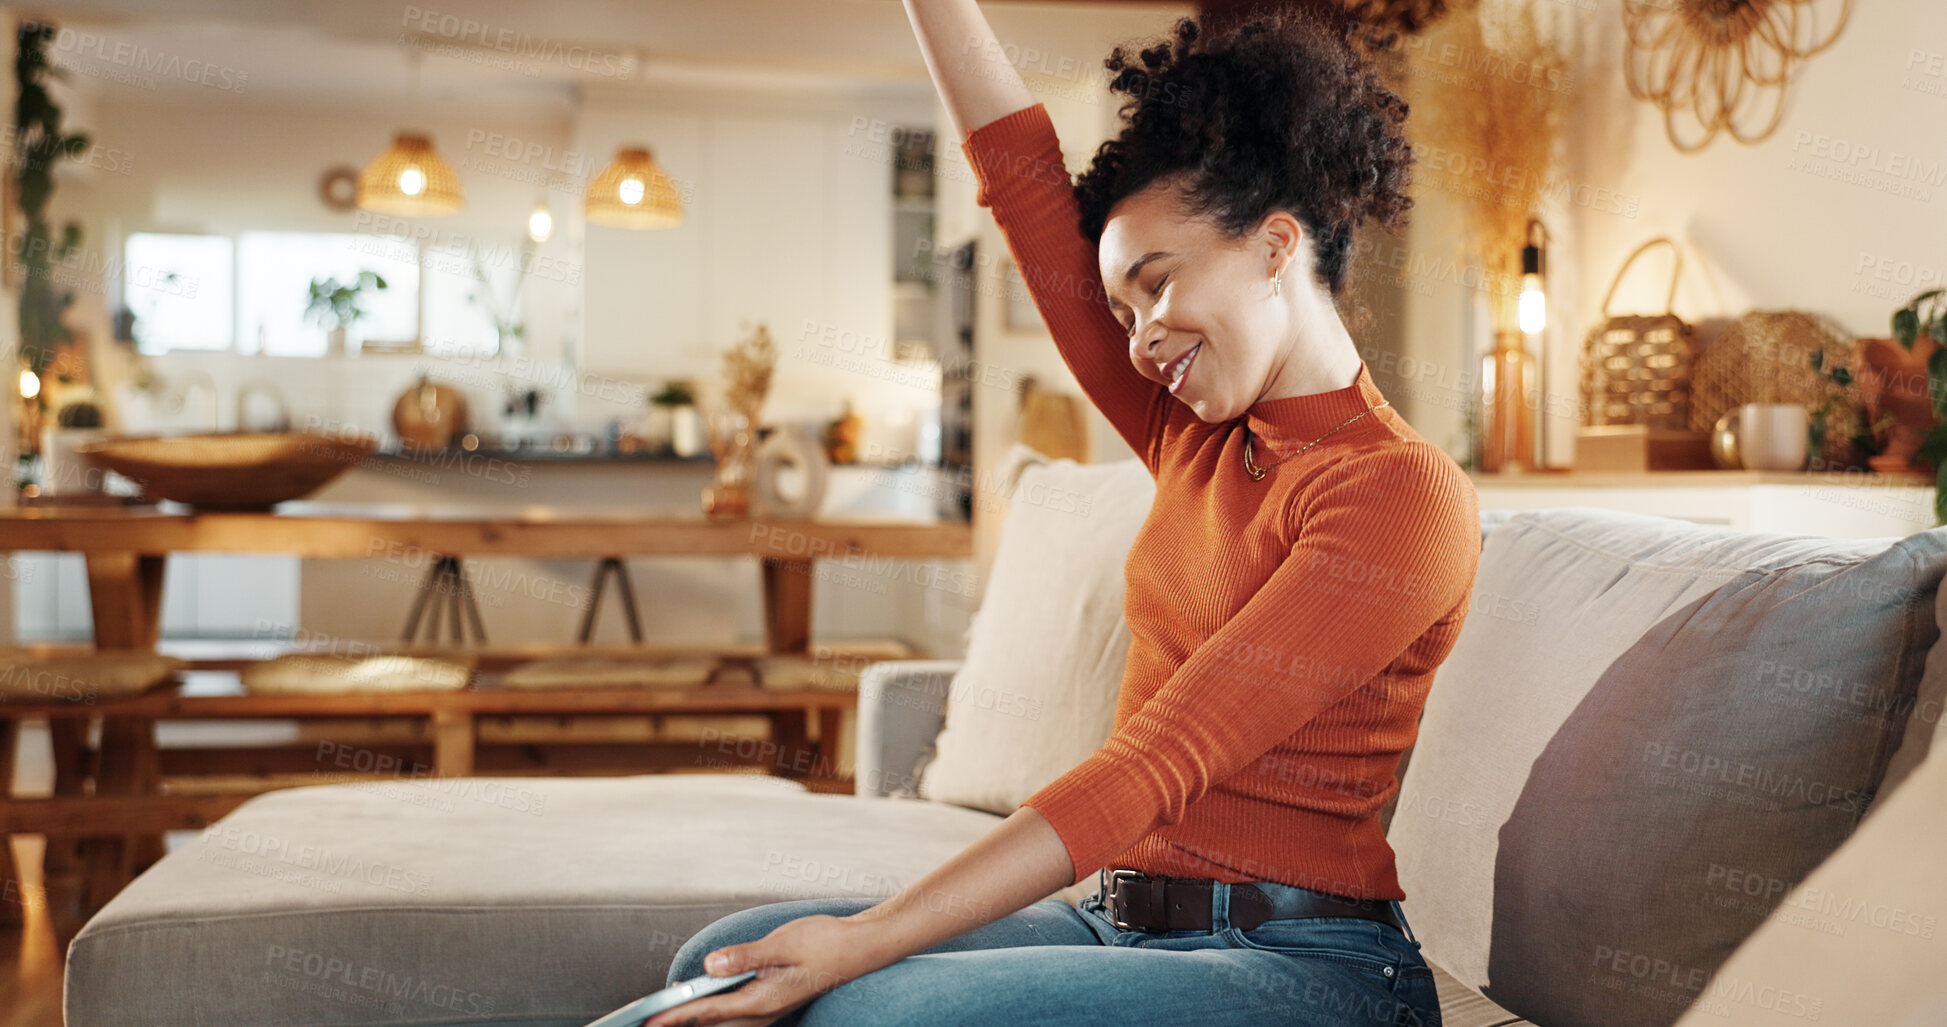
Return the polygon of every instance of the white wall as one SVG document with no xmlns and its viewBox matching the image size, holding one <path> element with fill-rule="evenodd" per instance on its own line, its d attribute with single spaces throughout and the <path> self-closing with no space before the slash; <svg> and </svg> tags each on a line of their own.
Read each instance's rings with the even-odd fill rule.
<svg viewBox="0 0 1947 1027">
<path fill-rule="evenodd" d="M 893 359 L 892 147 L 884 140 L 910 126 L 925 131 L 931 92 L 919 83 L 875 88 L 808 79 L 765 82 L 761 78 L 737 90 L 590 90 L 585 94 L 576 137 L 580 151 L 605 155 L 631 144 L 648 145 L 685 194 L 685 223 L 651 233 L 587 226 L 588 310 L 584 366 L 590 370 L 693 377 L 707 390 L 720 380 L 723 353 L 760 323 L 767 325 L 780 353 L 764 415 L 771 421 L 829 422 L 848 401 L 865 417 L 869 451 L 894 455 L 914 451 L 918 422 L 938 406 L 938 373 Z"/>
</svg>

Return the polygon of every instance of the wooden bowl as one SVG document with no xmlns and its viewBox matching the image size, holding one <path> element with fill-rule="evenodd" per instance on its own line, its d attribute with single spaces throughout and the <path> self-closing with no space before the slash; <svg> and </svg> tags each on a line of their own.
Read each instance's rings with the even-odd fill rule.
<svg viewBox="0 0 1947 1027">
<path fill-rule="evenodd" d="M 137 436 L 98 440 L 79 447 L 83 458 L 98 467 L 117 472 L 137 483 L 147 499 L 176 501 L 200 508 L 226 510 L 259 510 L 312 493 L 355 464 L 369 457 L 378 444 L 375 437 L 333 436 L 302 433 L 221 433 L 213 434 Z"/>
</svg>

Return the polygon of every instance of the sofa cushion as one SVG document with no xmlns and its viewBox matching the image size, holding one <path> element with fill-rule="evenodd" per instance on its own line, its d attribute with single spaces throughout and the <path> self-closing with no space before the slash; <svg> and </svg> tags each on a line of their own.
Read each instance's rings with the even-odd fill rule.
<svg viewBox="0 0 1947 1027">
<path fill-rule="evenodd" d="M 1438 963 L 1428 960 L 1428 965 L 1433 974 L 1441 1012 L 1440 1027 L 1506 1027 L 1530 1022 L 1509 1013 L 1485 997 L 1480 992 L 1461 982 Z"/>
<path fill-rule="evenodd" d="M 1947 922 L 1947 817 L 1947 751 L 1936 751 L 1926 758 L 1899 790 L 1887 792 L 1854 834 L 1834 854 L 1786 894 L 1769 917 L 1723 965 L 1678 1025 L 1688 1027 L 1822 1023 L 1920 1027 L 1942 1023 L 1947 1005 L 1947 976 L 1942 976 L 1941 933 Z"/>
<path fill-rule="evenodd" d="M 840 895 L 889 896 L 988 833 L 996 817 L 947 805 L 811 793 L 786 779 L 730 774 L 673 774 L 604 779 L 457 778 L 295 788 L 256 797 L 151 867 L 88 922 L 69 948 L 65 1022 L 72 1027 L 156 1025 L 492 1024 L 575 1027 L 662 986 L 674 951 L 696 931 L 730 912 L 771 901 Z"/>
<path fill-rule="evenodd" d="M 1938 635 L 1932 608 L 1947 557 L 1947 529 L 1891 541 L 1787 537 L 1593 509 L 1565 508 L 1516 514 L 1487 535 L 1468 623 L 1433 685 L 1390 833 L 1411 915 L 1431 957 L 1517 1015 L 1550 1025 L 1670 1023 L 1770 905 L 1847 837 L 1865 812 L 1899 740 L 1923 662 Z"/>
<path fill-rule="evenodd" d="M 918 793 L 923 797 L 1003 814 L 1011 813 L 1023 800 L 1091 755 L 1111 734 L 1130 636 L 1123 614 L 1124 561 L 1154 497 L 1154 479 L 1137 459 L 1087 465 L 1064 459 L 1052 461 L 1016 446 L 1003 479 L 1011 489 L 1011 502 L 983 597 L 969 630 L 965 662 L 951 681 L 943 727 L 919 768 Z"/>
<path fill-rule="evenodd" d="M 1934 750 L 1947 750 L 1947 645 L 1937 645 L 1929 651 L 1919 685 L 1907 721 L 1902 741 L 1889 764 L 1881 789 L 1882 797 L 1900 786 Z M 1947 589 L 1935 595 L 1935 620 L 1938 627 L 1947 632 Z"/>
</svg>

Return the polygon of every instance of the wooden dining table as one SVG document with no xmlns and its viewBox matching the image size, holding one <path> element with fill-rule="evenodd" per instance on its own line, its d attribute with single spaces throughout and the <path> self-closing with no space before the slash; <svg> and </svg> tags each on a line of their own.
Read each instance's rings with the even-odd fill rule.
<svg viewBox="0 0 1947 1027">
<path fill-rule="evenodd" d="M 803 652 L 810 639 L 812 568 L 818 559 L 851 557 L 964 558 L 971 555 L 972 535 L 968 523 L 855 520 L 706 519 L 589 512 L 556 506 L 492 512 L 401 504 L 330 504 L 291 502 L 266 512 L 199 512 L 177 507 L 31 506 L 0 510 L 0 551 L 47 550 L 84 554 L 98 648 L 152 648 L 157 636 L 163 576 L 168 554 L 182 552 L 260 553 L 319 558 L 382 558 L 399 553 L 554 558 L 689 556 L 752 557 L 760 561 L 766 642 L 774 653 Z"/>
<path fill-rule="evenodd" d="M 269 511 L 198 511 L 169 504 L 130 507 L 37 505 L 0 510 L 0 551 L 70 551 L 84 556 L 96 649 L 153 650 L 158 642 L 161 600 L 169 555 L 179 553 L 279 554 L 310 558 L 383 559 L 407 552 L 433 557 L 500 556 L 555 558 L 697 557 L 755 558 L 760 563 L 765 651 L 778 654 L 805 654 L 811 640 L 813 568 L 817 560 L 862 557 L 958 560 L 972 555 L 972 529 L 967 523 L 876 520 L 703 519 L 549 507 L 491 510 L 414 505 L 289 502 Z M 47 716 L 54 749 L 56 798 L 86 795 L 127 814 L 161 789 L 154 732 L 158 712 L 141 703 L 104 702 L 96 760 L 86 763 L 89 717 Z M 94 883 L 93 895 L 77 901 L 85 912 L 162 853 L 158 833 L 126 834 L 127 816 L 103 816 L 114 825 L 63 821 L 72 837 L 49 839 L 49 879 L 60 862 L 73 862 L 73 878 Z M 12 761 L 20 717 L 0 718 L 0 756 Z M 0 802 L 11 802 L 8 777 L 0 777 Z M 373 713 L 385 703 L 373 695 Z"/>
</svg>

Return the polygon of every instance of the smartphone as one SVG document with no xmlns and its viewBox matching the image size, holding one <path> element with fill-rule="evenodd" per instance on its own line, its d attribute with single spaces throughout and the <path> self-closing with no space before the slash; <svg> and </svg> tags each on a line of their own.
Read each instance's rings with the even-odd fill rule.
<svg viewBox="0 0 1947 1027">
<path fill-rule="evenodd" d="M 758 971 L 752 970 L 725 977 L 704 975 L 665 988 L 628 1004 L 589 1023 L 585 1027 L 638 1027 L 650 1017 L 694 999 L 733 990 L 755 977 Z"/>
</svg>

